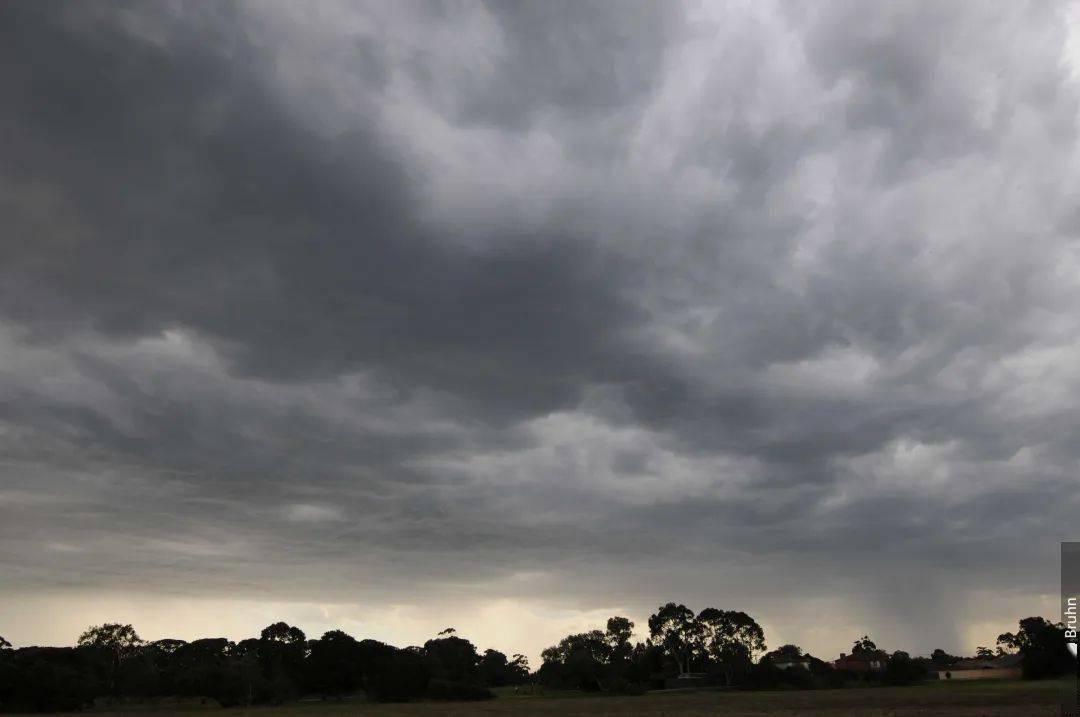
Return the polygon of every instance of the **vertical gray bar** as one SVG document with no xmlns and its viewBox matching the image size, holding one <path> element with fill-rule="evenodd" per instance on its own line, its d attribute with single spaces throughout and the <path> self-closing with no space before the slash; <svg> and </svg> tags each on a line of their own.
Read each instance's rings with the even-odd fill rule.
<svg viewBox="0 0 1080 717">
<path fill-rule="evenodd" d="M 1066 641 L 1071 644 L 1070 651 L 1074 656 L 1074 671 L 1072 677 L 1065 681 L 1062 697 L 1062 716 L 1067 717 L 1080 717 L 1080 660 L 1075 660 L 1078 630 L 1080 630 L 1080 542 L 1061 542 L 1061 621 L 1065 628 Z"/>
</svg>

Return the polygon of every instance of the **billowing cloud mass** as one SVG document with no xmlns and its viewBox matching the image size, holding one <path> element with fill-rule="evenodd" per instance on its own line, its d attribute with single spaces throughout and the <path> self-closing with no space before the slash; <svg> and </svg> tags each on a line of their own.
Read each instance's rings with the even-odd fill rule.
<svg viewBox="0 0 1080 717">
<path fill-rule="evenodd" d="M 0 7 L 0 221 L 0 632 L 17 644 L 69 641 L 92 620 L 132 620 L 145 635 L 248 634 L 281 617 L 315 633 L 333 627 L 408 645 L 452 623 L 482 646 L 529 653 L 618 611 L 640 621 L 666 600 L 747 610 L 764 623 L 771 646 L 793 641 L 827 656 L 867 631 L 889 649 L 971 651 L 1025 614 L 1055 612 L 1058 542 L 1073 537 L 1080 494 L 1080 198 L 1078 18 L 1046 3 L 763 3 L 409 2 L 55 3 L 21 0 Z"/>
</svg>

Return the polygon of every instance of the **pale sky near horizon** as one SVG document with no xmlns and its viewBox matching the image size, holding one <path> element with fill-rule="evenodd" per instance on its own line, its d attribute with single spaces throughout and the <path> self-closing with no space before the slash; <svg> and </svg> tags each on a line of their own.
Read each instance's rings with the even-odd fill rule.
<svg viewBox="0 0 1080 717">
<path fill-rule="evenodd" d="M 830 659 L 865 632 L 888 650 L 972 652 L 1025 616 L 1057 614 L 1059 541 L 1072 539 L 1080 497 L 1080 39 L 1077 6 L 1051 3 L 671 2 L 11 2 L 0 8 L 0 633 L 15 644 L 70 644 L 89 623 L 131 621 L 143 637 L 249 636 L 282 619 L 316 636 L 333 627 L 400 645 L 421 643 L 449 625 L 479 645 L 537 658 L 542 647 L 622 613 L 639 624 L 664 601 L 748 611 L 764 625 L 770 648 L 790 641 Z"/>
</svg>

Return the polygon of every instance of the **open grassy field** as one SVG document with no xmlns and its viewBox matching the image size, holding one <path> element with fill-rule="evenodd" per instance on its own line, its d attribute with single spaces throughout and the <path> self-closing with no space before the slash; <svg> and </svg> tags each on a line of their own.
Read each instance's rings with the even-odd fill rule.
<svg viewBox="0 0 1080 717">
<path fill-rule="evenodd" d="M 229 710 L 223 713 L 229 717 L 343 717 L 347 715 L 380 717 L 492 715 L 591 716 L 605 715 L 682 716 L 758 717 L 764 715 L 775 717 L 952 717 L 1031 717 L 1057 715 L 1062 684 L 1054 682 L 930 683 L 913 687 L 806 691 L 744 692 L 657 692 L 635 697 L 620 697 L 571 693 L 551 693 L 544 695 L 524 695 L 502 694 L 495 700 L 477 703 L 423 703 L 384 705 L 350 702 L 310 702 L 287 706 Z M 130 717 L 141 710 L 94 713 Z M 158 709 L 147 713 L 159 716 L 168 712 Z"/>
</svg>

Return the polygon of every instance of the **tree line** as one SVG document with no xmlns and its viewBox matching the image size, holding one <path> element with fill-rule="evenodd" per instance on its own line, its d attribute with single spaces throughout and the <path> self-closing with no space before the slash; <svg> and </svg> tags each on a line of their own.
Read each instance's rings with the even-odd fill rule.
<svg viewBox="0 0 1080 717">
<path fill-rule="evenodd" d="M 479 654 L 474 644 L 448 630 L 419 646 L 398 648 L 373 639 L 358 640 L 340 630 L 327 631 L 318 639 L 307 639 L 302 629 L 279 621 L 263 629 L 259 637 L 234 642 L 224 638 L 142 641 L 131 625 L 105 624 L 88 629 L 78 639 L 76 647 L 30 647 L 13 650 L 5 640 L 0 651 L 0 709 L 7 711 L 49 711 L 81 708 L 96 702 L 176 697 L 213 700 L 223 706 L 278 704 L 311 694 L 334 700 L 362 692 L 371 700 L 394 702 L 418 699 L 482 699 L 492 696 L 487 687 L 520 684 L 529 679 L 529 664 L 523 655 L 508 656 L 493 649 Z"/>
<path fill-rule="evenodd" d="M 15 649 L 0 636 L 0 711 L 50 711 L 82 708 L 95 703 L 172 697 L 214 701 L 223 706 L 278 704 L 307 695 L 336 700 L 360 694 L 374 701 L 489 699 L 492 687 L 521 686 L 634 694 L 666 686 L 689 675 L 723 687 L 748 689 L 841 687 L 853 684 L 905 684 L 925 678 L 929 670 L 947 667 L 960 658 L 936 649 L 929 657 L 912 657 L 903 651 L 885 652 L 866 635 L 854 641 L 851 654 L 873 656 L 885 666 L 879 671 L 855 675 L 788 644 L 768 652 L 763 628 L 746 612 L 708 608 L 696 613 L 682 604 L 666 603 L 648 618 L 646 639 L 633 642 L 635 623 L 623 616 L 610 617 L 603 628 L 569 635 L 542 652 L 542 666 L 532 672 L 525 656 L 483 651 L 449 627 L 420 646 L 400 648 L 372 639 L 359 640 L 337 629 L 310 640 L 300 628 L 280 622 L 267 626 L 258 637 L 234 642 L 225 638 L 141 640 L 132 625 L 105 624 L 85 630 L 74 647 L 28 647 Z M 1020 653 L 1025 677 L 1036 678 L 1064 675 L 1075 667 L 1065 646 L 1064 626 L 1038 617 L 1021 619 L 1017 632 L 999 635 L 996 651 L 981 646 L 975 656 L 988 657 L 1008 653 Z M 783 669 L 794 662 L 803 666 L 798 669 Z"/>
</svg>

